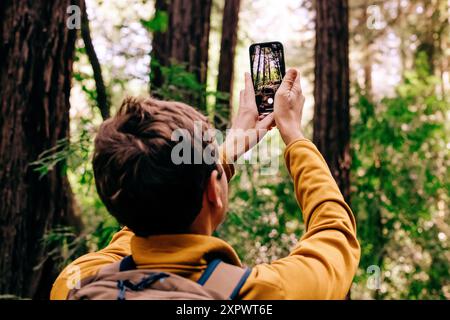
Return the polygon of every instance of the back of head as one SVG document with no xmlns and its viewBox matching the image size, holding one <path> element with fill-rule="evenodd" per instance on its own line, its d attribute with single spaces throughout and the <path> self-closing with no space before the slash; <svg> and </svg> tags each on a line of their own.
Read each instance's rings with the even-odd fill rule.
<svg viewBox="0 0 450 320">
<path fill-rule="evenodd" d="M 212 171 L 218 166 L 214 163 L 210 164 L 203 162 L 196 164 L 192 161 L 188 163 L 175 164 L 172 158 L 172 150 L 178 142 L 171 139 L 173 132 L 178 129 L 183 129 L 190 137 L 190 157 L 194 159 L 195 153 L 201 152 L 215 141 L 201 139 L 200 149 L 194 141 L 194 128 L 200 126 L 202 131 L 210 129 L 207 118 L 191 107 L 182 103 L 161 101 L 150 98 L 145 99 L 127 98 L 115 116 L 102 124 L 96 137 L 93 166 L 97 190 L 108 211 L 122 224 L 127 226 L 140 236 L 170 233 L 185 233 L 200 211 L 202 206 L 203 193 Z"/>
</svg>

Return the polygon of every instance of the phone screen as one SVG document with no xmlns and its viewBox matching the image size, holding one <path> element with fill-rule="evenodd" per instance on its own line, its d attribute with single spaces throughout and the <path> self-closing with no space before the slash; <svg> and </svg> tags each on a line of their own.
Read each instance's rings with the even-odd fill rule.
<svg viewBox="0 0 450 320">
<path fill-rule="evenodd" d="M 285 67 L 283 45 L 279 42 L 268 42 L 266 43 L 259 43 L 251 45 L 249 50 L 250 54 L 251 73 L 255 92 L 256 103 L 260 114 L 265 114 L 273 112 L 275 94 L 280 85 L 285 74 Z"/>
</svg>

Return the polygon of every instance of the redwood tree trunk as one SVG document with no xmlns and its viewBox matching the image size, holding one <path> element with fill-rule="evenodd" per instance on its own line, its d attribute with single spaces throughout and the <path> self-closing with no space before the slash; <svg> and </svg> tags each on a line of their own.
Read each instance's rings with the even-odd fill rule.
<svg viewBox="0 0 450 320">
<path fill-rule="evenodd" d="M 313 140 L 324 157 L 346 200 L 350 201 L 350 187 L 349 174 L 351 162 L 350 151 L 350 127 L 349 104 L 349 71 L 348 44 L 349 40 L 348 19 L 348 0 L 316 0 L 316 33 L 315 56 L 315 84 L 314 91 L 315 103 L 313 124 L 314 128 Z"/>
<path fill-rule="evenodd" d="M 37 290 L 48 286 L 40 281 L 46 276 L 42 271 L 45 264 L 45 246 L 42 240 L 45 233 L 53 226 L 64 223 L 70 212 L 70 187 L 60 164 L 41 179 L 30 164 L 44 151 L 54 146 L 59 139 L 67 138 L 69 131 L 69 99 L 74 48 L 76 30 L 70 30 L 66 27 L 67 7 L 78 2 L 73 0 L 36 1 L 16 0 L 2 0 L 0 6 L 0 131 L 0 275 L 0 294 L 12 294 L 24 297 L 32 297 Z"/>
<path fill-rule="evenodd" d="M 197 81 L 201 84 L 206 84 L 207 76 L 210 20 L 212 0 L 174 0 L 170 1 L 162 0 L 156 0 L 155 7 L 156 10 L 166 12 L 168 16 L 168 24 L 166 32 L 155 32 L 153 37 L 152 46 L 152 56 L 151 87 L 152 91 L 160 88 L 167 79 L 164 79 L 160 66 L 169 66 L 173 63 L 180 64 L 185 64 L 188 71 L 194 74 Z M 205 98 L 187 101 L 202 110 L 206 110 Z"/>
<path fill-rule="evenodd" d="M 240 0 L 226 0 L 224 6 L 222 28 L 222 35 L 218 75 L 217 92 L 227 94 L 228 98 L 218 96 L 216 103 L 215 117 L 214 119 L 216 128 L 223 131 L 227 128 L 232 110 L 233 77 L 234 73 L 234 65 L 235 51 L 237 40 L 237 31 L 239 18 Z"/>
</svg>

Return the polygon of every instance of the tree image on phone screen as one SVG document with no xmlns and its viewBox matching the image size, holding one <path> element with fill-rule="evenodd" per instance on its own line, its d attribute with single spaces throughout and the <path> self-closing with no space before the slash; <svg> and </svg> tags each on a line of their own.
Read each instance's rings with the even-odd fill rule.
<svg viewBox="0 0 450 320">
<path fill-rule="evenodd" d="M 259 114 L 266 114 L 273 111 L 275 94 L 281 83 L 285 73 L 284 55 L 282 43 L 276 42 L 269 42 L 267 43 L 263 43 L 253 44 L 250 48 L 250 58 L 252 78 L 255 91 L 256 102 Z"/>
</svg>

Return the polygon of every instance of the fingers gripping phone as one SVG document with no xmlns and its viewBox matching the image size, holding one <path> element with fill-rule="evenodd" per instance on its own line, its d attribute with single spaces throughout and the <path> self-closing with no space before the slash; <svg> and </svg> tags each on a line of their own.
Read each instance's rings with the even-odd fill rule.
<svg viewBox="0 0 450 320">
<path fill-rule="evenodd" d="M 250 57 L 250 62 L 252 79 L 255 92 L 256 103 L 259 114 L 267 114 L 273 112 L 275 94 L 280 85 L 285 74 L 285 62 L 283 45 L 279 42 L 268 42 L 264 43 L 260 43 L 252 44 L 249 49 Z"/>
</svg>

